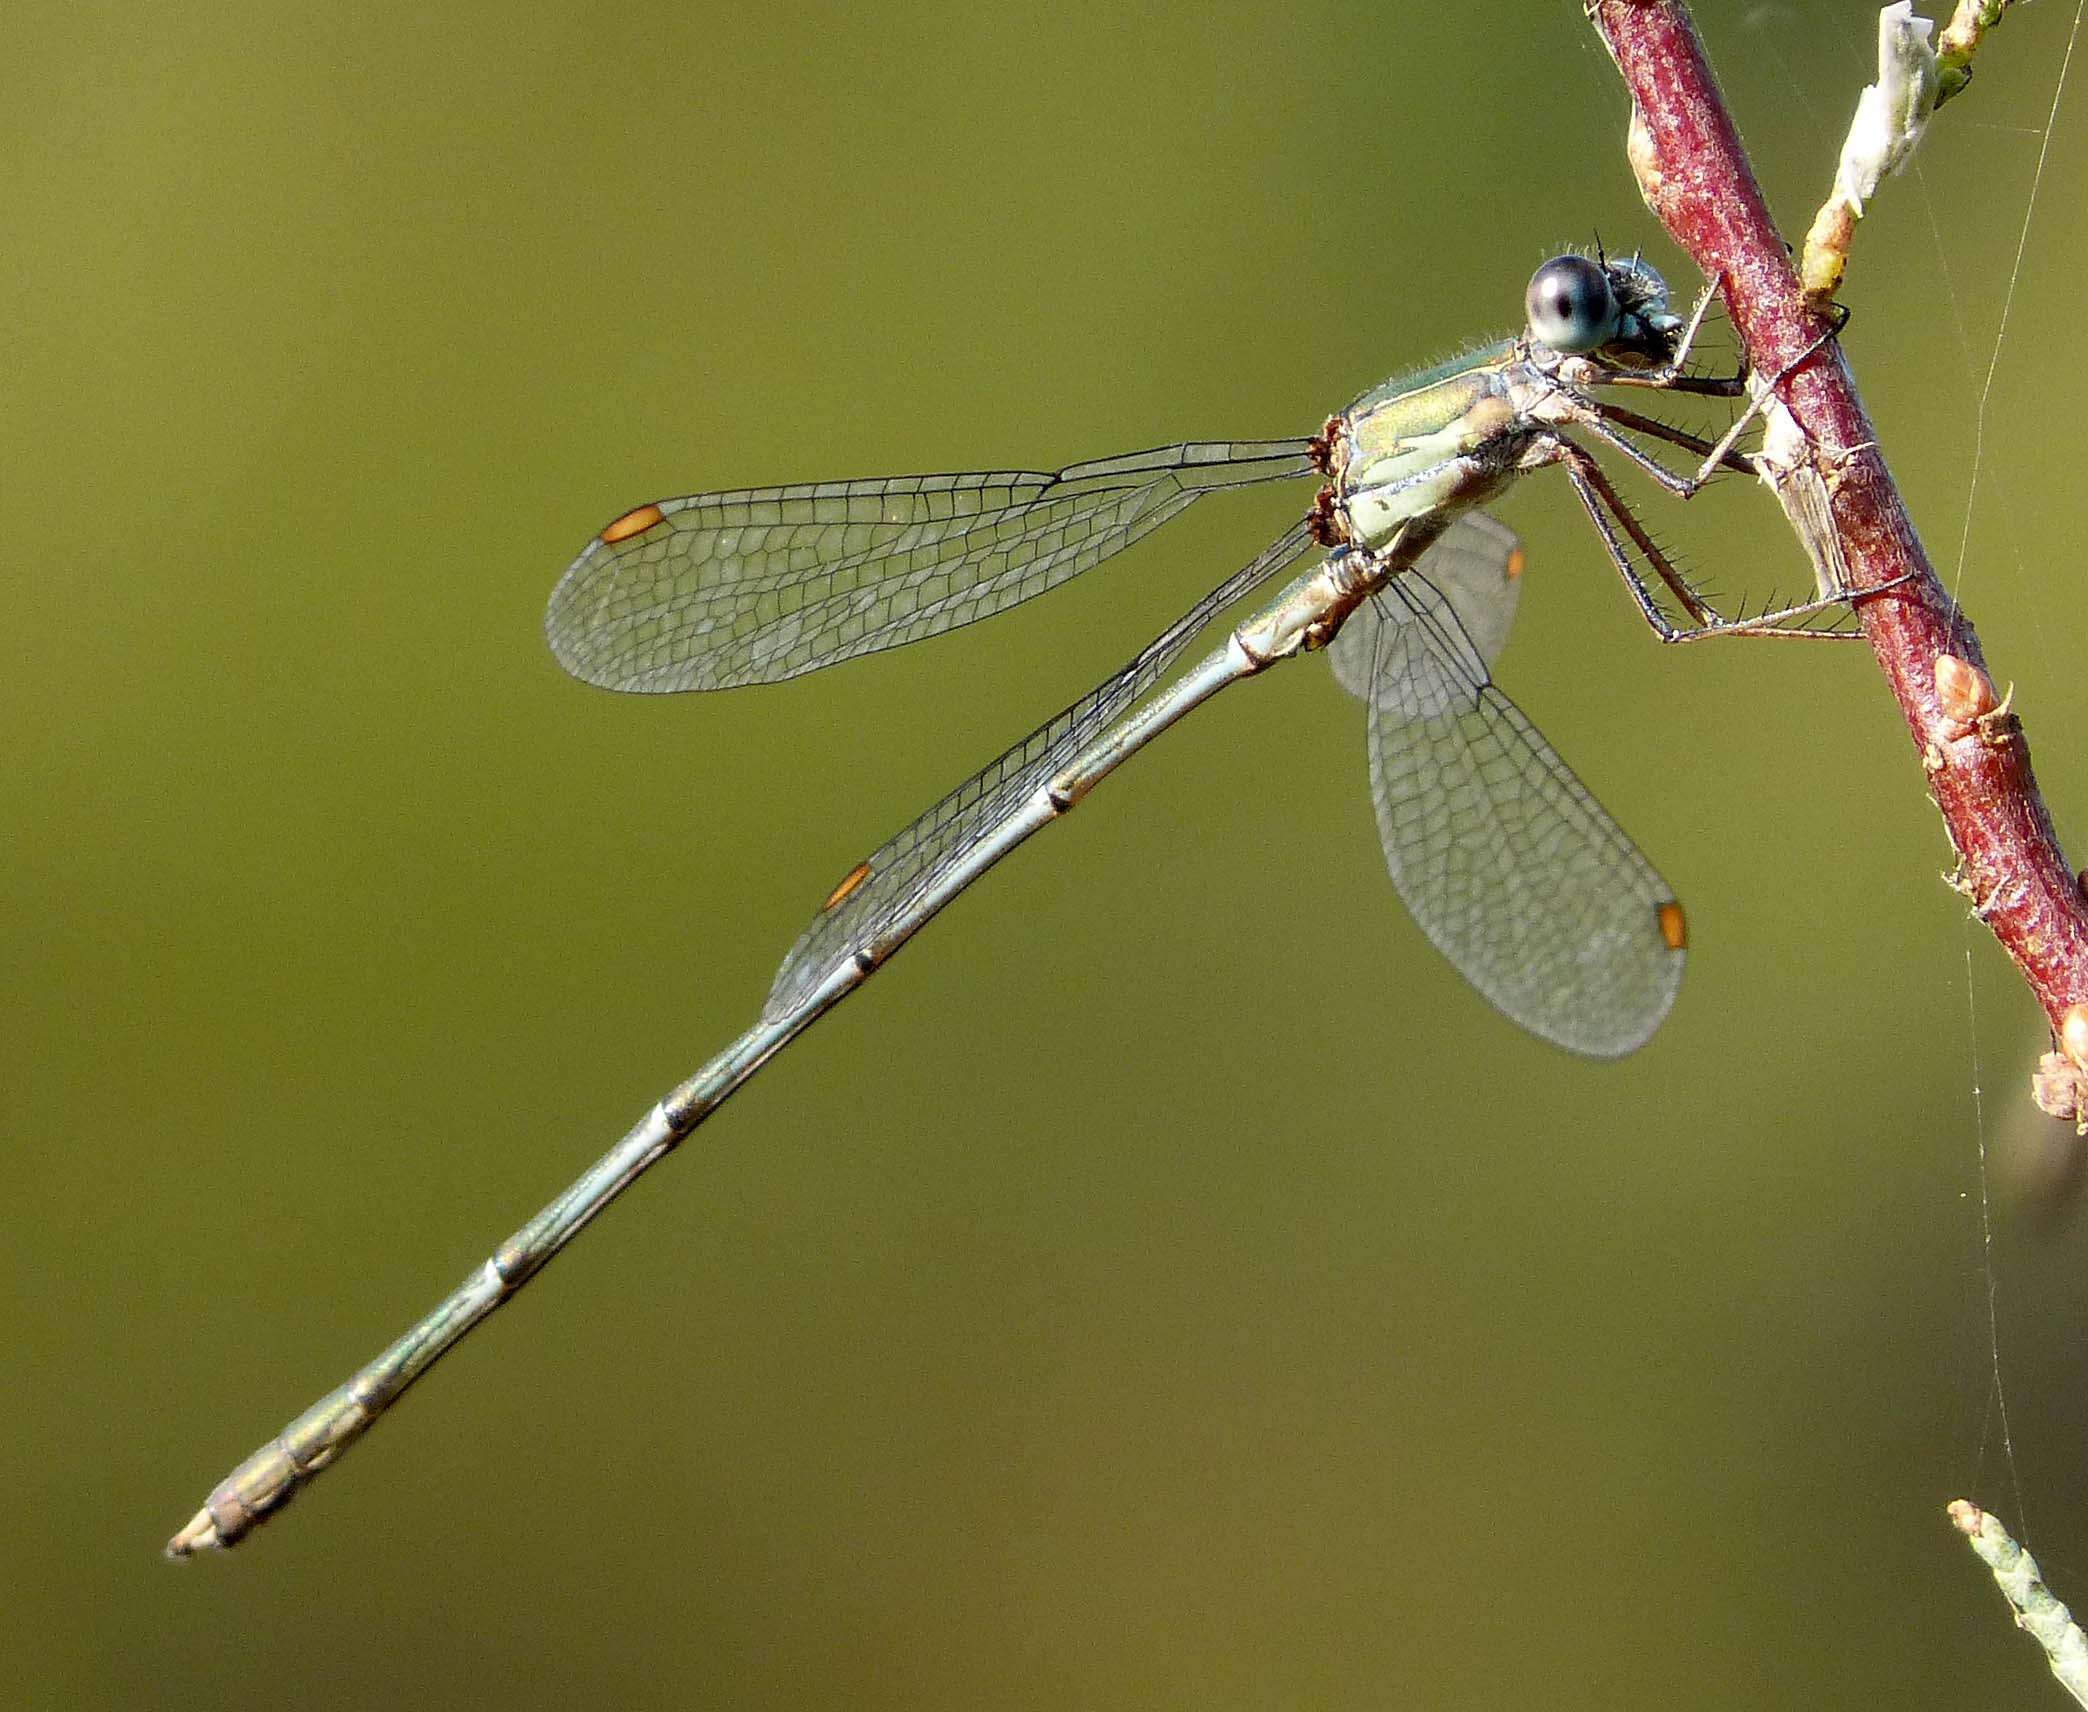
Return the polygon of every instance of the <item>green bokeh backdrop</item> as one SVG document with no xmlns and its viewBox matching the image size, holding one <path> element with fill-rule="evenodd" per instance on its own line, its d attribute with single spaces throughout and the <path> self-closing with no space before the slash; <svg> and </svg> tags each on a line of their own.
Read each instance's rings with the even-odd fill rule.
<svg viewBox="0 0 2088 1712">
<path fill-rule="evenodd" d="M 1281 525 L 1295 494 L 1217 501 L 1102 576 L 967 636 L 778 689 L 652 702 L 590 693 L 555 671 L 536 628 L 550 582 L 590 529 L 648 497 L 765 480 L 1068 460 L 1190 435 L 1298 433 L 1384 374 L 1514 322 L 1527 270 L 1560 241 L 1661 245 L 1622 165 L 1623 97 L 1571 3 L 1002 8 L 18 5 L 0 68 L 4 296 L 0 1078 L 6 1094 L 7 1698 L 33 1706 L 2014 1706 L 2056 1699 L 1941 1511 L 1962 1490 L 2021 1520 L 2063 1589 L 2088 1598 L 2081 1222 L 2007 1216 L 1983 1267 L 1979 1152 L 2017 1143 L 2035 1013 L 1937 875 L 1948 855 L 1902 729 L 1862 649 L 1653 646 L 1553 477 L 1510 501 L 1533 571 L 1502 676 L 1688 900 L 1697 950 L 1676 1014 L 1645 1053 L 1609 1068 L 1568 1060 L 1500 1023 L 1420 942 L 1385 883 L 1364 787 L 1360 714 L 1314 667 L 1227 695 L 980 890 L 603 1223 L 289 1513 L 234 1556 L 172 1568 L 155 1553 L 230 1463 L 401 1328 L 757 1008 L 772 964 L 835 876 L 910 813 L 1089 682 Z M 2012 14 L 1968 95 L 1860 234 L 1849 344 L 1891 458 L 1940 563 L 1957 564 L 1981 391 L 2072 8 Z M 2062 105 L 1988 409 L 1963 587 L 2080 854 L 2084 441 L 2074 396 L 2088 90 Z M 1699 13 L 1776 207 L 1801 230 L 1870 57 L 1869 5 L 1720 3 Z M 1688 509 L 1647 502 L 1664 536 L 1723 588 L 1804 580 L 1774 507 L 1735 481 Z M 2013 1459 L 1990 1407 L 1992 1285 Z"/>
</svg>

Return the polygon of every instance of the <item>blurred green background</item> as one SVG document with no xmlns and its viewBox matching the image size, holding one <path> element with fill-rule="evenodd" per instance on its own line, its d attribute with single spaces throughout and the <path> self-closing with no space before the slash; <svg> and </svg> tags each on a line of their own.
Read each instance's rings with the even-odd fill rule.
<svg viewBox="0 0 2088 1712">
<path fill-rule="evenodd" d="M 1228 694 L 973 895 L 595 1230 L 288 1513 L 233 1556 L 169 1567 L 157 1549 L 231 1463 L 401 1329 L 757 1009 L 773 964 L 837 874 L 918 808 L 1092 681 L 1283 524 L 1302 492 L 1218 500 L 1087 583 L 966 636 L 776 689 L 654 701 L 591 693 L 554 669 L 537 630 L 548 588 L 590 530 L 650 497 L 767 480 L 1066 461 L 1183 437 L 1303 433 L 1371 382 L 1514 323 L 1528 270 L 1562 242 L 1642 243 L 1690 290 L 1622 165 L 1623 96 L 1574 3 L 1273 6 L 16 6 L 0 68 L 6 333 L 0 1082 L 7 1095 L 7 1698 L 24 1706 L 2039 1706 L 2059 1698 L 1941 1510 L 1962 1491 L 2026 1525 L 2061 1591 L 2088 1600 L 2088 1261 L 2080 1215 L 2010 1212 L 2036 1016 L 1938 875 L 1948 855 L 1905 735 L 1863 650 L 1652 644 L 1556 477 L 1510 500 L 1533 570 L 1502 676 L 1688 901 L 1696 955 L 1670 1023 L 1623 1065 L 1574 1062 L 1501 1023 L 1422 943 L 1393 898 L 1371 828 L 1359 710 L 1310 665 Z M 2072 7 L 2011 14 L 1963 100 L 1859 235 L 1848 342 L 1892 461 L 1940 564 L 1957 564 L 1985 376 Z M 1990 400 L 1963 589 L 2081 857 L 2083 437 L 2074 394 L 2088 87 L 2063 103 Z M 1698 13 L 1780 216 L 1802 232 L 1874 50 L 1871 5 L 1729 3 Z M 1806 576 L 1767 498 L 1733 481 L 1648 517 L 1714 583 L 1758 595 Z M 1992 1271 L 1983 1260 L 1981 1141 L 1995 1154 Z"/>
</svg>

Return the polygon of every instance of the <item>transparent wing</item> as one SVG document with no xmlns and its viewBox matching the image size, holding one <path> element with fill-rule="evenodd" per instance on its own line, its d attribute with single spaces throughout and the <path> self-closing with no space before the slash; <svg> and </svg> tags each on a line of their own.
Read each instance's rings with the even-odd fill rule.
<svg viewBox="0 0 2088 1712">
<path fill-rule="evenodd" d="M 1422 571 L 1426 557 L 1357 613 L 1375 610 L 1368 722 L 1372 792 L 1381 839 L 1395 885 L 1425 934 L 1487 999 L 1524 1028 L 1569 1050 L 1597 1057 L 1621 1057 L 1645 1042 L 1674 1002 L 1684 962 L 1682 912 L 1659 874 L 1523 715 L 1491 682 L 1482 645 L 1466 630 L 1457 602 Z"/>
<path fill-rule="evenodd" d="M 1052 588 L 1121 550 L 1211 490 L 1312 473 L 1308 440 L 1190 443 L 1042 472 L 976 472 L 747 489 L 661 501 L 624 515 L 588 544 L 563 575 L 550 598 L 545 630 L 555 658 L 577 678 L 622 691 L 666 692 L 771 682 L 972 623 Z"/>
<path fill-rule="evenodd" d="M 764 1014 L 771 1020 L 787 1012 L 847 958 L 908 917 L 961 855 L 994 829 L 1159 681 L 1181 652 L 1212 619 L 1301 555 L 1312 543 L 1308 522 L 1302 521 L 1200 601 L 1116 673 L 990 763 L 852 869 L 788 953 L 774 981 Z"/>
<path fill-rule="evenodd" d="M 1414 568 L 1452 606 L 1465 637 L 1484 666 L 1490 668 L 1506 641 L 1515 614 L 1524 554 L 1515 533 L 1482 511 L 1461 514 L 1417 560 Z M 1373 602 L 1358 609 L 1325 650 L 1337 682 L 1354 697 L 1370 697 L 1375 683 L 1378 640 L 1385 618 Z"/>
</svg>

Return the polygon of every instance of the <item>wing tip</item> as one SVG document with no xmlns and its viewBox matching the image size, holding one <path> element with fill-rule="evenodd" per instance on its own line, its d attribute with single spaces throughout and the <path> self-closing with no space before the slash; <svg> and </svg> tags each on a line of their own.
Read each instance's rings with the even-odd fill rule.
<svg viewBox="0 0 2088 1712">
<path fill-rule="evenodd" d="M 1663 943 L 1670 952 L 1681 953 L 1687 949 L 1687 926 L 1685 913 L 1678 899 L 1670 897 L 1659 902 L 1655 908 L 1655 922 Z"/>
</svg>

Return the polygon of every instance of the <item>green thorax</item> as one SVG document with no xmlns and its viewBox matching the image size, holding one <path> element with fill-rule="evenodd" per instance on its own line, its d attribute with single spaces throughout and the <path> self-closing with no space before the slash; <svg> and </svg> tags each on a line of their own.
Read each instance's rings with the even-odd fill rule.
<svg viewBox="0 0 2088 1712">
<path fill-rule="evenodd" d="M 1504 340 L 1415 373 L 1396 377 L 1365 394 L 1339 418 L 1333 448 L 1336 495 L 1351 539 L 1367 547 L 1383 546 L 1405 522 L 1428 514 L 1452 515 L 1491 496 L 1507 478 L 1506 442 L 1515 438 L 1519 423 L 1507 377 L 1521 355 L 1519 341 Z"/>
</svg>

